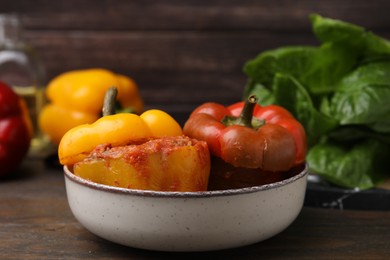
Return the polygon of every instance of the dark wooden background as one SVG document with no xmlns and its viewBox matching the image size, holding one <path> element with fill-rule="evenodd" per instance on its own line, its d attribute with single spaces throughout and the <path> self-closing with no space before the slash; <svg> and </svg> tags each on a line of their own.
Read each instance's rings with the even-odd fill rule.
<svg viewBox="0 0 390 260">
<path fill-rule="evenodd" d="M 61 1 L 43 0 L 30 1 L 0 0 L 0 13 L 16 12 L 20 14 L 25 27 L 24 36 L 39 52 L 46 66 L 48 80 L 62 72 L 75 69 L 101 67 L 132 76 L 138 83 L 147 108 L 159 108 L 175 115 L 181 124 L 192 109 L 203 102 L 212 101 L 228 104 L 240 100 L 246 79 L 242 71 L 243 64 L 263 50 L 286 45 L 311 44 L 318 44 L 311 31 L 308 15 L 314 12 L 329 17 L 345 20 L 365 27 L 386 38 L 390 38 L 390 0 L 371 0 L 346 1 L 336 0 L 325 1 L 263 0 L 256 1 L 246 0 L 209 0 L 205 1 L 199 0 L 182 1 L 178 0 L 163 1 L 143 0 L 132 1 L 120 0 L 116 1 L 68 0 Z"/>
</svg>

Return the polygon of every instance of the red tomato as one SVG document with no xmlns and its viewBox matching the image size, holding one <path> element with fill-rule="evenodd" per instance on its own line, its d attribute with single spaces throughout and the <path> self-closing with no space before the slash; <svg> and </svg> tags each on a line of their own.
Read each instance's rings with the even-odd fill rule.
<svg viewBox="0 0 390 260">
<path fill-rule="evenodd" d="M 205 103 L 194 110 L 184 126 L 183 132 L 190 137 L 206 141 L 208 143 L 211 153 L 236 167 L 259 168 L 270 171 L 281 171 L 288 170 L 296 164 L 300 164 L 304 162 L 306 150 L 306 139 L 304 130 L 300 123 L 285 109 L 275 105 L 263 107 L 255 103 L 257 98 L 251 98 L 246 102 L 239 102 L 227 107 L 221 105 L 216 103 Z M 253 114 L 261 122 L 266 122 L 258 124 L 259 127 L 254 127 Z M 245 106 L 246 114 L 242 111 Z M 223 120 L 226 116 L 229 120 Z"/>
</svg>

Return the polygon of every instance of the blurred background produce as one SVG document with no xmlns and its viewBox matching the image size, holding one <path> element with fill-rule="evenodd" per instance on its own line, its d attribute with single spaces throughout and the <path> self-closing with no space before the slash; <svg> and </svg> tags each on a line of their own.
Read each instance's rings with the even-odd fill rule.
<svg viewBox="0 0 390 260">
<path fill-rule="evenodd" d="M 107 90 L 111 87 L 115 87 L 119 90 L 115 109 L 119 112 L 127 112 L 140 114 L 143 110 L 143 101 L 139 94 L 138 87 L 134 81 L 127 76 L 114 73 L 106 69 L 100 69 L 94 68 L 92 69 L 74 70 L 63 73 L 53 78 L 48 84 L 45 93 L 49 103 L 43 107 L 38 119 L 39 126 L 43 133 L 48 136 L 51 142 L 57 146 L 60 142 L 64 134 L 73 127 L 83 124 L 89 124 L 94 122 L 102 116 L 102 112 L 104 97 Z"/>
<path fill-rule="evenodd" d="M 0 81 L 0 178 L 14 173 L 19 167 L 22 161 L 25 157 L 29 149 L 33 131 L 32 124 L 27 107 L 23 99 L 22 99 L 14 92 L 10 86 Z"/>
</svg>

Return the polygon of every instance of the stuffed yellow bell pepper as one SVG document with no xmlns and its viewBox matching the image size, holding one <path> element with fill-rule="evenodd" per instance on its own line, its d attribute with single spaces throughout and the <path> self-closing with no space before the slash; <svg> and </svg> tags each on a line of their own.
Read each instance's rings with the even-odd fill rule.
<svg viewBox="0 0 390 260">
<path fill-rule="evenodd" d="M 49 103 L 44 107 L 39 116 L 39 125 L 43 133 L 47 135 L 53 143 L 58 145 L 63 135 L 70 129 L 78 125 L 95 122 L 100 117 L 105 93 L 107 89 L 114 86 L 118 88 L 119 92 L 117 100 L 121 108 L 136 113 L 141 113 L 143 109 L 143 101 L 140 97 L 136 83 L 130 78 L 126 76 L 114 73 L 105 69 L 88 69 L 84 70 L 77 70 L 64 73 L 54 78 L 47 86 L 46 93 Z"/>
<path fill-rule="evenodd" d="M 160 110 L 147 110 L 139 116 L 131 113 L 121 113 L 102 117 L 92 124 L 85 124 L 77 126 L 68 131 L 63 137 L 59 145 L 58 152 L 60 163 L 64 165 L 72 165 L 82 160 L 89 155 L 91 151 L 101 144 L 108 144 L 113 147 L 141 143 L 153 138 L 168 136 L 177 136 L 182 135 L 182 130 L 179 124 L 168 114 Z"/>
<path fill-rule="evenodd" d="M 73 170 L 74 174 L 91 181 L 107 185 L 135 189 L 169 191 L 203 191 L 207 190 L 210 167 L 210 156 L 207 143 L 190 138 L 183 135 L 181 126 L 168 114 L 160 110 L 148 110 L 139 116 L 134 114 L 126 113 L 113 114 L 112 102 L 105 101 L 102 118 L 91 124 L 84 124 L 71 129 L 63 136 L 58 149 L 60 163 L 69 167 Z"/>
</svg>

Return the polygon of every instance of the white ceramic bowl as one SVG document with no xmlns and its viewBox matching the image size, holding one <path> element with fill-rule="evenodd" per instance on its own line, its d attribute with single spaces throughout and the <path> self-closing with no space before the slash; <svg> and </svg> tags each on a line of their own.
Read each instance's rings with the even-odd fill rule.
<svg viewBox="0 0 390 260">
<path fill-rule="evenodd" d="M 76 176 L 64 167 L 66 189 L 69 205 L 76 219 L 89 231 L 105 239 L 127 246 L 144 249 L 164 251 L 205 251 L 232 248 L 252 244 L 271 237 L 282 231 L 292 223 L 302 209 L 307 181 L 307 168 L 298 174 L 288 179 L 275 183 L 247 188 L 218 191 L 196 192 L 162 192 L 135 190 L 113 187 L 94 183 Z"/>
</svg>

